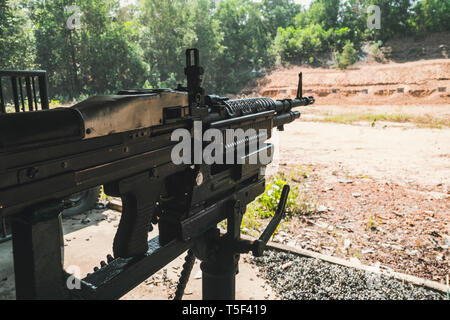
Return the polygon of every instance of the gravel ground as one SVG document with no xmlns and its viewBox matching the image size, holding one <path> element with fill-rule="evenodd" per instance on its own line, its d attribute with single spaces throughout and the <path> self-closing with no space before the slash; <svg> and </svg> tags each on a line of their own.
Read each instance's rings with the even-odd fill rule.
<svg viewBox="0 0 450 320">
<path fill-rule="evenodd" d="M 267 251 L 262 258 L 253 258 L 252 262 L 260 268 L 260 275 L 267 280 L 271 287 L 275 290 L 282 300 L 441 300 L 447 298 L 443 294 L 384 276 L 332 264 L 316 259 L 308 258 L 286 253 L 273 251 Z"/>
</svg>

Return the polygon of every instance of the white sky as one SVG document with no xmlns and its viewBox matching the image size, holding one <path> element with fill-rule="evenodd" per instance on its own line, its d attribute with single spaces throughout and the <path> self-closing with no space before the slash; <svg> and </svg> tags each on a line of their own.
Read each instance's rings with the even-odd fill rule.
<svg viewBox="0 0 450 320">
<path fill-rule="evenodd" d="M 295 3 L 300 4 L 306 7 L 309 7 L 310 3 L 314 0 L 294 0 Z M 261 0 L 252 0 L 255 2 L 261 2 Z"/>
<path fill-rule="evenodd" d="M 307 8 L 309 8 L 309 6 L 312 2 L 314 0 L 295 0 L 294 2 L 302 5 Z"/>
<path fill-rule="evenodd" d="M 294 0 L 294 2 L 302 5 L 307 8 L 308 8 L 310 4 L 313 0 Z M 121 5 L 123 6 L 127 5 L 131 3 L 135 3 L 139 0 L 120 0 Z M 252 1 L 258 2 L 261 0 L 254 0 Z"/>
</svg>

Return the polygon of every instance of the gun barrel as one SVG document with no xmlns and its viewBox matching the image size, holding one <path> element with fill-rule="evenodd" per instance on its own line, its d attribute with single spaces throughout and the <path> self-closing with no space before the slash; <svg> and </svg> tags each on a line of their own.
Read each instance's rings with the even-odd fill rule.
<svg viewBox="0 0 450 320">
<path fill-rule="evenodd" d="M 208 99 L 211 105 L 215 106 L 224 107 L 229 117 L 234 118 L 271 110 L 276 112 L 278 115 L 291 112 L 293 108 L 310 105 L 315 103 L 315 99 L 312 97 L 300 97 L 293 99 L 287 99 L 274 101 L 270 98 L 266 97 L 250 98 L 230 100 L 228 99 L 215 96 L 209 96 Z"/>
<path fill-rule="evenodd" d="M 282 113 L 284 114 L 279 115 L 274 118 L 274 125 L 275 127 L 279 127 L 292 122 L 300 118 L 301 115 L 300 112 L 296 111 L 291 111 L 293 112 Z"/>
<path fill-rule="evenodd" d="M 312 97 L 303 97 L 301 98 L 279 100 L 278 99 L 275 103 L 275 110 L 279 113 L 287 112 L 294 108 L 298 107 L 311 105 L 315 103 L 315 99 Z"/>
</svg>

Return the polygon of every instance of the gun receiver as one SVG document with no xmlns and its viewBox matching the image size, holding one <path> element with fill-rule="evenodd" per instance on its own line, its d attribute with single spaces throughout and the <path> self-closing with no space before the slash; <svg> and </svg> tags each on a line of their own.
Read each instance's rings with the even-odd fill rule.
<svg viewBox="0 0 450 320">
<path fill-rule="evenodd" d="M 214 95 L 206 95 L 201 85 L 203 70 L 200 66 L 198 49 L 189 49 L 186 53 L 187 66 L 185 70 L 188 82 L 186 88 L 120 91 L 117 95 L 92 97 L 72 107 L 26 113 L 0 115 L 0 216 L 11 216 L 14 220 L 13 230 L 16 277 L 34 275 L 36 286 L 32 292 L 23 285 L 17 286 L 18 297 L 25 298 L 47 297 L 54 298 L 57 292 L 60 297 L 107 298 L 118 298 L 186 250 L 190 248 L 204 261 L 205 287 L 204 298 L 219 297 L 234 298 L 234 280 L 238 258 L 236 248 L 223 251 L 220 259 L 227 270 L 217 268 L 217 251 L 211 252 L 210 243 L 223 243 L 216 231 L 218 222 L 228 219 L 228 237 L 239 240 L 241 220 L 247 205 L 265 190 L 265 181 L 262 171 L 266 164 L 250 162 L 253 156 L 267 153 L 272 156 L 273 146 L 264 142 L 270 138 L 273 127 L 282 130 L 285 125 L 299 118 L 301 114 L 293 108 L 309 105 L 315 102 L 313 97 L 301 97 L 301 79 L 297 98 L 274 101 L 267 97 L 232 100 Z M 43 248 L 20 246 L 33 233 L 33 241 L 47 247 L 46 235 L 36 230 L 44 230 L 42 223 L 58 234 L 60 224 L 48 222 L 57 218 L 63 201 L 73 194 L 102 184 L 107 195 L 122 198 L 123 213 L 113 245 L 114 260 L 108 265 L 82 280 L 83 289 L 75 293 L 66 289 L 50 290 L 44 288 L 56 286 L 64 287 L 62 279 L 45 279 L 43 284 L 36 280 L 42 272 L 49 272 L 41 265 L 28 263 L 30 251 L 37 260 Z M 198 162 L 195 152 L 188 156 L 189 160 L 179 164 L 173 162 L 172 153 L 179 141 L 173 141 L 172 134 L 178 129 L 191 133 L 193 145 L 196 143 L 196 123 L 200 123 L 204 130 L 213 129 L 224 134 L 230 129 L 265 130 L 266 134 L 257 133 L 230 143 L 220 143 L 224 161 L 228 156 L 237 161 L 232 164 Z M 152 224 L 158 224 L 160 238 L 147 242 L 148 233 L 152 228 Z M 217 296 L 217 281 L 225 283 L 227 287 Z M 253 151 L 249 146 L 254 139 L 263 142 Z M 213 142 L 201 142 L 201 154 Z M 240 146 L 245 150 L 242 155 L 235 150 Z M 52 215 L 44 208 L 55 208 Z M 53 263 L 52 268 L 63 268 L 57 263 Z M 227 276 L 218 281 L 218 274 Z M 58 269 L 55 275 L 65 274 Z"/>
</svg>

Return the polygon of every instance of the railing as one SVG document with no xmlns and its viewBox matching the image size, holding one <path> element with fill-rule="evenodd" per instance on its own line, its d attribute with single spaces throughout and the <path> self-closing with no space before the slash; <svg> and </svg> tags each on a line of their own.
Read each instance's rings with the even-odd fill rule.
<svg viewBox="0 0 450 320">
<path fill-rule="evenodd" d="M 20 71 L 0 70 L 0 115 L 7 113 L 7 104 L 11 102 L 14 106 L 14 112 L 31 112 L 33 111 L 49 109 L 48 93 L 47 86 L 47 75 L 46 71 Z M 10 240 L 11 236 L 7 231 L 7 225 L 4 217 L 0 219 L 0 243 Z"/>
<path fill-rule="evenodd" d="M 10 101 L 14 103 L 15 112 L 20 112 L 35 111 L 39 110 L 39 105 L 41 110 L 49 109 L 47 82 L 47 75 L 46 71 L 22 71 L 0 70 L 0 114 L 7 112 L 6 104 Z M 38 91 L 39 96 L 36 95 Z M 9 87 L 7 84 L 9 81 Z"/>
</svg>

